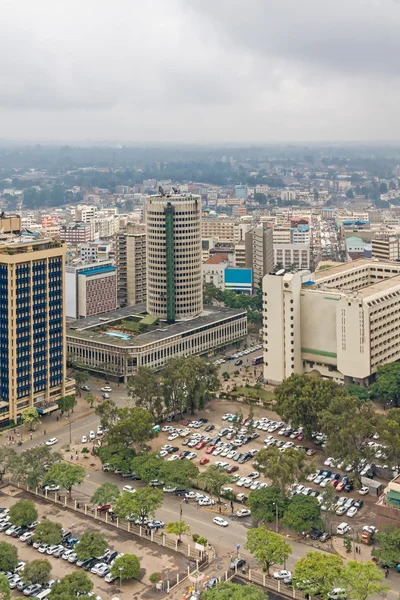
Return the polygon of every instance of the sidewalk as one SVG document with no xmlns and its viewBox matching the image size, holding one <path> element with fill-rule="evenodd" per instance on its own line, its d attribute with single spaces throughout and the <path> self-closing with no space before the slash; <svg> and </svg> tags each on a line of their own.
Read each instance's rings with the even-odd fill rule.
<svg viewBox="0 0 400 600">
<path fill-rule="evenodd" d="M 344 537 L 334 536 L 332 538 L 332 546 L 337 553 L 345 560 L 352 560 L 364 562 L 370 561 L 372 557 L 371 556 L 372 546 L 368 546 L 364 544 L 356 542 L 352 543 L 352 548 L 350 552 L 346 552 L 344 544 Z M 356 547 L 360 549 L 360 552 L 356 552 L 355 549 Z"/>
</svg>

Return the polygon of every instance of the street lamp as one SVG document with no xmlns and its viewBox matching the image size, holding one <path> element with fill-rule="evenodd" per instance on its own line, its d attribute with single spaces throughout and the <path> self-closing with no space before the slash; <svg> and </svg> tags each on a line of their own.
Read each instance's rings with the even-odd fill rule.
<svg viewBox="0 0 400 600">
<path fill-rule="evenodd" d="M 181 526 L 183 510 L 182 505 L 184 501 L 185 503 L 185 498 L 180 502 L 179 511 L 179 544 L 181 541 Z"/>
<path fill-rule="evenodd" d="M 71 421 L 67 416 L 66 420 L 68 421 L 69 427 L 69 443 L 71 446 L 72 442 L 71 427 Z"/>
</svg>

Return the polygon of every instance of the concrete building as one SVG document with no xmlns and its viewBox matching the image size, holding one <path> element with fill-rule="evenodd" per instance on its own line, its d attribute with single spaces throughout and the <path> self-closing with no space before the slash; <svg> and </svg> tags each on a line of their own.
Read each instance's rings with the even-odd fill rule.
<svg viewBox="0 0 400 600">
<path fill-rule="evenodd" d="M 82 244 L 80 247 L 80 256 L 82 261 L 89 263 L 96 262 L 109 259 L 112 248 L 111 244 L 107 244 L 99 240 L 99 241 L 94 242 L 86 244 Z"/>
<path fill-rule="evenodd" d="M 377 521 L 377 526 L 380 528 L 385 527 L 394 528 L 392 527 L 400 528 L 400 476 L 397 476 L 389 482 L 383 493 L 379 498 L 375 506 Z"/>
<path fill-rule="evenodd" d="M 252 269 L 253 277 L 253 291 L 259 286 L 261 281 L 265 274 L 269 273 L 273 270 L 274 266 L 273 237 L 273 232 L 272 228 L 259 225 L 247 233 L 245 239 L 245 268 Z"/>
<path fill-rule="evenodd" d="M 202 267 L 203 277 L 203 283 L 212 284 L 222 291 L 225 289 L 225 281 L 224 272 L 228 265 L 227 255 L 216 254 L 203 263 Z"/>
<path fill-rule="evenodd" d="M 60 226 L 60 237 L 68 244 L 73 245 L 77 245 L 87 243 L 94 240 L 94 224 L 90 223 L 78 222 L 76 223 L 71 223 L 64 225 Z"/>
<path fill-rule="evenodd" d="M 246 264 L 246 248 L 245 243 L 241 243 L 239 244 L 235 244 L 234 248 L 235 262 L 235 266 L 241 268 L 245 268 Z"/>
<path fill-rule="evenodd" d="M 385 260 L 396 261 L 400 260 L 400 249 L 399 236 L 389 236 L 382 238 L 378 238 L 372 239 L 372 257 L 381 260 Z"/>
<path fill-rule="evenodd" d="M 70 359 L 74 359 L 91 371 L 107 375 L 126 382 L 130 376 L 134 376 L 140 366 L 144 366 L 156 370 L 160 369 L 173 357 L 196 355 L 211 356 L 218 350 L 244 338 L 247 333 L 247 312 L 242 310 L 232 310 L 221 307 L 207 306 L 203 313 L 188 321 L 183 321 L 170 324 L 155 325 L 145 333 L 136 335 L 131 332 L 122 335 L 120 331 L 113 330 L 112 326 L 126 318 L 135 318 L 140 322 L 145 316 L 146 304 L 135 307 L 126 307 L 105 315 L 81 320 L 69 324 L 67 335 L 67 346 Z M 99 326 L 109 327 L 109 331 L 95 331 Z"/>
<path fill-rule="evenodd" d="M 235 268 L 227 267 L 224 271 L 224 289 L 232 291 L 236 293 L 243 293 L 252 294 L 252 270 L 244 268 Z"/>
<path fill-rule="evenodd" d="M 308 269 L 310 265 L 310 246 L 308 245 L 303 246 L 299 244 L 273 244 L 274 260 L 274 265 L 281 265 L 285 268 L 289 268 L 293 265 L 300 269 Z"/>
<path fill-rule="evenodd" d="M 91 205 L 78 205 L 75 209 L 75 222 L 81 222 L 88 223 L 96 218 L 98 211 L 97 206 Z"/>
<path fill-rule="evenodd" d="M 347 237 L 345 242 L 346 248 L 347 253 L 352 260 L 361 259 L 359 258 L 364 258 L 364 252 L 365 242 L 360 238 L 356 236 Z"/>
<path fill-rule="evenodd" d="M 201 258 L 202 260 L 201 227 L 201 196 L 188 194 L 169 194 L 167 195 L 149 196 L 146 200 L 147 247 L 147 310 L 150 314 L 166 320 L 171 323 L 178 319 L 190 319 L 201 313 L 203 308 Z"/>
<path fill-rule="evenodd" d="M 263 280 L 263 298 L 264 360 L 264 379 L 272 383 L 278 383 L 293 373 L 317 372 L 323 377 L 344 383 L 355 383 L 367 385 L 379 366 L 400 359 L 400 327 L 398 317 L 400 306 L 400 264 L 391 262 L 379 262 L 363 259 L 319 271 L 314 274 L 304 270 L 294 274 L 286 273 L 282 276 L 266 275 Z"/>
<path fill-rule="evenodd" d="M 285 227 L 274 227 L 273 232 L 273 243 L 276 244 L 290 244 L 291 242 L 291 230 L 289 226 Z"/>
<path fill-rule="evenodd" d="M 41 415 L 57 409 L 57 400 L 67 393 L 71 393 L 71 386 L 66 381 L 64 283 L 65 245 L 48 239 L 38 239 L 24 235 L 13 237 L 3 235 L 0 244 L 0 423 L 5 424 L 12 419 L 15 423 L 18 417 L 25 408 L 35 406 Z"/>
<path fill-rule="evenodd" d="M 231 220 L 225 220 L 214 218 L 208 217 L 210 218 L 203 218 L 201 228 L 202 226 L 202 238 L 211 238 L 215 239 L 219 242 L 233 243 L 235 236 L 235 221 Z"/>
<path fill-rule="evenodd" d="M 117 237 L 116 252 L 116 262 L 118 270 L 118 299 L 120 306 L 136 305 L 146 301 L 147 295 L 146 260 L 146 227 L 132 224 L 128 224 L 126 232 L 120 232 Z"/>
<path fill-rule="evenodd" d="M 308 225 L 300 225 L 297 227 L 291 227 L 290 231 L 291 239 L 291 244 L 297 244 L 306 245 L 310 244 L 310 229 Z"/>
<path fill-rule="evenodd" d="M 247 197 L 247 186 L 245 185 L 235 185 L 235 197 L 239 199 L 246 199 Z"/>
<path fill-rule="evenodd" d="M 102 262 L 90 264 L 84 263 L 66 266 L 65 280 L 66 282 L 66 315 L 68 318 L 77 319 L 99 314 L 117 309 L 117 268 L 113 266 L 112 261 L 104 261 Z"/>
</svg>

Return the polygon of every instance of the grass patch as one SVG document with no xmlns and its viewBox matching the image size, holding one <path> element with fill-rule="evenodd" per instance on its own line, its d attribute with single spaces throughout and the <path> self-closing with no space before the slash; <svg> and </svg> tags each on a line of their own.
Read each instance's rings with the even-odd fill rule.
<svg viewBox="0 0 400 600">
<path fill-rule="evenodd" d="M 253 387 L 239 387 L 236 391 L 232 391 L 231 394 L 233 396 L 244 396 L 248 398 L 256 398 L 254 399 L 261 398 L 265 402 L 270 402 L 274 396 L 273 392 L 266 390 L 262 389 L 258 390 Z"/>
</svg>

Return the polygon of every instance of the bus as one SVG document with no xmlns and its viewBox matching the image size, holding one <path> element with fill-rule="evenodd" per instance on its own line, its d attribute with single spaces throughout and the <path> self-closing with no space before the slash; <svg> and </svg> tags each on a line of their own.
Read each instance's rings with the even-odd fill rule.
<svg viewBox="0 0 400 600">
<path fill-rule="evenodd" d="M 252 365 L 256 365 L 264 363 L 263 362 L 263 356 L 259 356 L 252 359 Z"/>
</svg>

